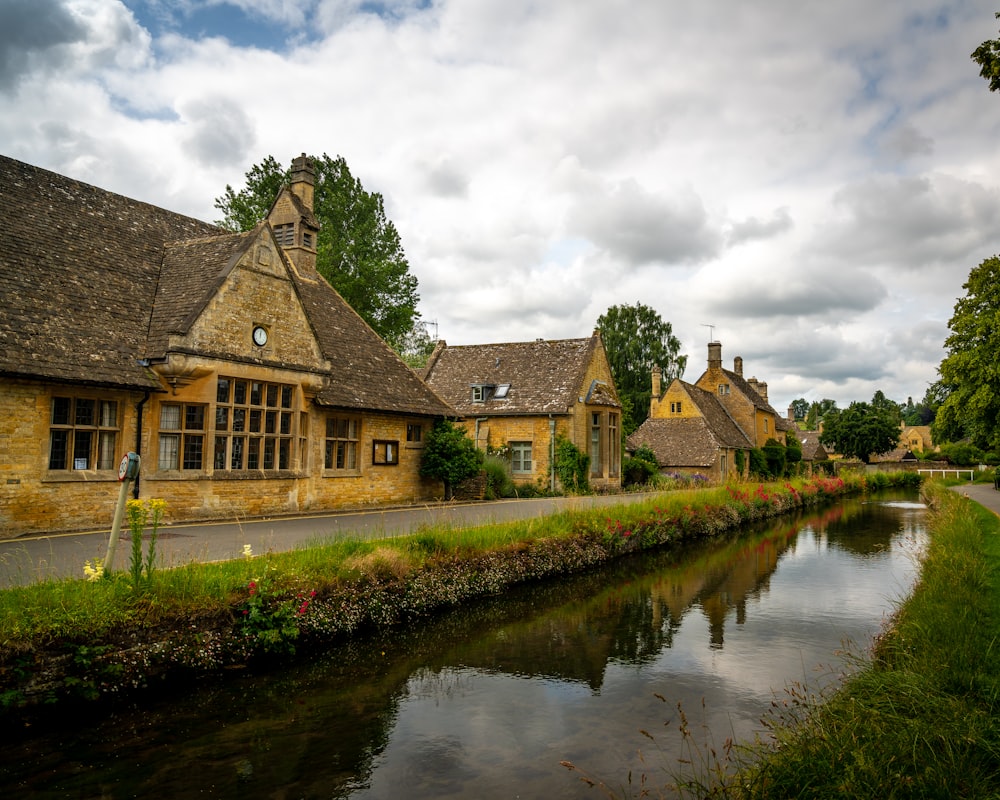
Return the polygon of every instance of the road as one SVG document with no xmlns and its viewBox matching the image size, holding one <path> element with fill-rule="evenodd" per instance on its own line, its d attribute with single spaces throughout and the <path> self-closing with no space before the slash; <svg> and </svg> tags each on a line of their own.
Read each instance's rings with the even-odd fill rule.
<svg viewBox="0 0 1000 800">
<path fill-rule="evenodd" d="M 370 511 L 208 523 L 167 525 L 160 528 L 157 542 L 158 566 L 166 568 L 196 561 L 211 562 L 242 557 L 245 545 L 249 545 L 255 555 L 292 550 L 320 540 L 341 537 L 385 538 L 408 534 L 430 526 L 456 529 L 544 516 L 559 512 L 633 503 L 648 498 L 649 494 L 636 494 L 524 499 L 477 503 L 440 503 Z M 110 526 L 107 530 L 80 533 L 40 534 L 0 541 L 0 589 L 48 579 L 82 578 L 84 562 L 104 558 L 107 550 Z M 115 570 L 127 570 L 130 547 L 129 531 L 125 525 L 116 550 Z"/>
</svg>

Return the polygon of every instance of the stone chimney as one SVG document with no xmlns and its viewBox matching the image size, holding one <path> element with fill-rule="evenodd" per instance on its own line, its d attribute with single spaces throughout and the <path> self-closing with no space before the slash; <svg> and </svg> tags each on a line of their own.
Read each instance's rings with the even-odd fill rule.
<svg viewBox="0 0 1000 800">
<path fill-rule="evenodd" d="M 733 370 L 736 375 L 742 377 L 743 373 L 743 361 L 742 357 L 738 356 L 734 358 L 734 368 Z"/>
<path fill-rule="evenodd" d="M 761 397 L 765 403 L 769 402 L 768 397 L 768 387 L 766 382 L 759 382 L 757 386 L 757 390 Z"/>
<path fill-rule="evenodd" d="M 795 420 L 795 411 L 794 406 L 790 405 L 787 411 L 787 418 L 790 422 Z"/>
<path fill-rule="evenodd" d="M 658 365 L 654 365 L 652 372 L 652 397 L 658 401 L 661 396 L 662 368 Z"/>
<path fill-rule="evenodd" d="M 290 189 L 302 202 L 309 212 L 313 212 L 314 207 L 315 168 L 313 161 L 303 152 L 299 157 L 293 159 L 291 171 Z"/>
<path fill-rule="evenodd" d="M 720 370 L 722 367 L 722 359 L 721 352 L 722 346 L 720 342 L 708 342 L 708 370 Z"/>
</svg>

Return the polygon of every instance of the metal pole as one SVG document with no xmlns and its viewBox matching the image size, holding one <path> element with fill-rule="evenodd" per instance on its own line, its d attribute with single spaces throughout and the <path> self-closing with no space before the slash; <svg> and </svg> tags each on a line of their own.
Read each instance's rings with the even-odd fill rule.
<svg viewBox="0 0 1000 800">
<path fill-rule="evenodd" d="M 104 562 L 104 569 L 105 573 L 111 573 L 113 566 L 113 562 L 121 525 L 123 518 L 127 500 L 128 490 L 131 481 L 126 477 L 121 483 L 120 491 L 118 501 L 115 512 L 106 555 Z"/>
</svg>

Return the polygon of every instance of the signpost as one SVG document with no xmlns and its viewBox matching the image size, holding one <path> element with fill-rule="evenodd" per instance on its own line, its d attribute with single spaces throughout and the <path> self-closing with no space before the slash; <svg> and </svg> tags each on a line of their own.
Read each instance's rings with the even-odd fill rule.
<svg viewBox="0 0 1000 800">
<path fill-rule="evenodd" d="M 141 457 L 135 452 L 128 452 L 122 459 L 119 466 L 118 476 L 121 486 L 110 535 L 106 557 L 103 563 L 105 572 L 111 572 L 121 525 L 124 515 L 127 499 L 128 489 L 131 482 L 139 475 Z"/>
</svg>

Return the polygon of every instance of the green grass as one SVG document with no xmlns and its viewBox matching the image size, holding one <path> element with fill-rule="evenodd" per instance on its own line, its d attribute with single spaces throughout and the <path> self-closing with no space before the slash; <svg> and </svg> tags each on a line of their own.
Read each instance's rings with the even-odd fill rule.
<svg viewBox="0 0 1000 800">
<path fill-rule="evenodd" d="M 934 508 L 930 543 L 917 590 L 900 608 L 893 625 L 878 642 L 869 663 L 830 698 L 789 695 L 770 722 L 774 741 L 742 750 L 743 770 L 709 792 L 718 797 L 759 798 L 791 797 L 966 798 L 1000 797 L 1000 640 L 1000 520 L 981 506 L 932 483 L 927 491 Z"/>
</svg>

